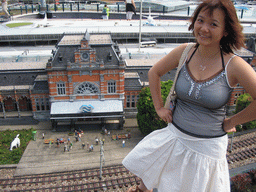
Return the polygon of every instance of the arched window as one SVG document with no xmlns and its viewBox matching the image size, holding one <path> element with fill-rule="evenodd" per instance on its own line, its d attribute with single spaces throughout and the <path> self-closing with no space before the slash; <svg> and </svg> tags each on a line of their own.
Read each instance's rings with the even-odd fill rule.
<svg viewBox="0 0 256 192">
<path fill-rule="evenodd" d="M 90 82 L 84 82 L 80 84 L 75 88 L 74 93 L 77 94 L 95 94 L 99 93 L 99 88 L 94 84 Z"/>
</svg>

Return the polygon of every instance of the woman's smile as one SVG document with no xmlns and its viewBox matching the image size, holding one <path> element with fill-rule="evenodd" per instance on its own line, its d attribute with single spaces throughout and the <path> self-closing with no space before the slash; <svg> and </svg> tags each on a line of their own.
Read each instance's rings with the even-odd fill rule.
<svg viewBox="0 0 256 192">
<path fill-rule="evenodd" d="M 224 14 L 222 10 L 216 9 L 211 14 L 206 10 L 202 10 L 199 14 L 195 23 L 194 30 L 195 37 L 196 37 L 199 44 L 204 45 L 208 45 L 212 44 L 219 45 L 220 41 L 224 34 L 225 28 Z"/>
</svg>

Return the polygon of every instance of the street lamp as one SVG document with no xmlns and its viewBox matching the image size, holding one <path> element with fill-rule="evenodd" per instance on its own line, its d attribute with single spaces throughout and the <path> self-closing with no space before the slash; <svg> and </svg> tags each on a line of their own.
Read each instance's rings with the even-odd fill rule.
<svg viewBox="0 0 256 192">
<path fill-rule="evenodd" d="M 139 48 L 138 52 L 140 52 L 141 42 L 141 29 L 142 25 L 141 27 L 142 15 L 142 0 L 140 0 L 140 18 L 139 31 Z"/>
<path fill-rule="evenodd" d="M 99 144 L 100 142 L 100 176 L 99 178 L 101 181 L 102 177 L 102 163 L 104 166 L 105 162 L 104 154 L 103 143 L 101 139 L 100 140 Z"/>
</svg>

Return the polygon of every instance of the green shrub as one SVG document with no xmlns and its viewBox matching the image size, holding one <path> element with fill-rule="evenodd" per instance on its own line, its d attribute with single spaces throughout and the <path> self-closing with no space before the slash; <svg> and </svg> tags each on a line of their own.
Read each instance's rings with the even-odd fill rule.
<svg viewBox="0 0 256 192">
<path fill-rule="evenodd" d="M 253 100 L 249 93 L 244 93 L 246 94 L 241 95 L 237 100 L 235 113 L 238 113 L 247 107 Z M 237 132 L 250 129 L 254 129 L 256 126 L 256 120 L 249 122 L 243 124 L 242 127 L 238 127 L 237 125 L 236 129 L 237 127 Z"/>
<path fill-rule="evenodd" d="M 146 135 L 157 129 L 163 128 L 163 127 L 167 126 L 167 123 L 160 119 L 155 110 L 149 87 L 146 87 L 141 90 L 139 99 L 137 103 L 137 111 L 138 109 L 137 120 L 138 126 L 142 134 Z M 163 99 L 164 102 L 165 100 L 168 95 L 173 82 L 170 80 L 165 82 L 161 82 L 161 92 Z"/>
</svg>

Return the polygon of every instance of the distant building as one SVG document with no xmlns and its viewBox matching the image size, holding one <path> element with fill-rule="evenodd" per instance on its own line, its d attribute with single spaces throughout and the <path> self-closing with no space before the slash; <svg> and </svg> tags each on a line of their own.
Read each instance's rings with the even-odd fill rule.
<svg viewBox="0 0 256 192">
<path fill-rule="evenodd" d="M 57 129 L 59 124 L 69 124 L 71 129 L 75 128 L 77 123 L 84 123 L 94 121 L 104 124 L 109 120 L 113 120 L 118 123 L 118 128 L 123 128 L 124 121 L 125 117 L 135 117 L 137 111 L 136 107 L 140 92 L 143 87 L 148 85 L 148 70 L 160 59 L 123 59 L 118 45 L 112 41 L 110 33 L 90 33 L 86 32 L 85 34 L 64 34 L 56 46 L 56 50 L 52 51 L 52 56 L 47 63 L 43 62 L 33 62 L 26 60 L 17 62 L 13 61 L 0 66 L 0 113 L 3 118 L 7 118 L 10 111 L 18 114 L 17 116 L 22 117 L 22 111 L 31 111 L 35 119 L 51 119 L 53 129 Z M 237 97 L 244 93 L 244 89 L 238 86 L 234 91 L 228 104 L 231 110 L 235 105 Z M 243 57 L 246 61 L 250 62 L 254 55 L 246 49 L 236 53 Z M 165 81 L 169 79 L 173 79 L 176 69 L 164 75 L 161 80 Z"/>
</svg>

